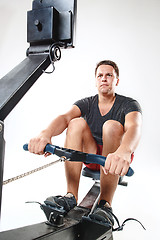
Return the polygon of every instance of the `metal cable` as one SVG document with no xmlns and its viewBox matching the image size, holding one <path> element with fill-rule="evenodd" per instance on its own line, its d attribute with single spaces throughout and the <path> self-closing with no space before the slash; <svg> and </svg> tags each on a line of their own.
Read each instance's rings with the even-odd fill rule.
<svg viewBox="0 0 160 240">
<path fill-rule="evenodd" d="M 11 178 L 4 181 L 3 180 L 3 185 L 5 185 L 14 181 L 30 175 L 34 173 L 44 169 L 53 165 L 54 164 L 58 163 L 60 161 L 64 161 L 64 157 L 61 157 L 61 158 L 55 161 L 42 166 L 27 172 Z"/>
</svg>

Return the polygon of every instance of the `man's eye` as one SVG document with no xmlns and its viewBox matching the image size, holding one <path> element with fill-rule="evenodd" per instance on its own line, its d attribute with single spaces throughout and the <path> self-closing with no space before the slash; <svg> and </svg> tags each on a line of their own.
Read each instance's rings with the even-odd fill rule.
<svg viewBox="0 0 160 240">
<path fill-rule="evenodd" d="M 112 77 L 112 74 L 108 73 L 107 76 Z"/>
<path fill-rule="evenodd" d="M 100 74 L 99 73 L 98 78 L 102 77 L 102 74 Z"/>
</svg>

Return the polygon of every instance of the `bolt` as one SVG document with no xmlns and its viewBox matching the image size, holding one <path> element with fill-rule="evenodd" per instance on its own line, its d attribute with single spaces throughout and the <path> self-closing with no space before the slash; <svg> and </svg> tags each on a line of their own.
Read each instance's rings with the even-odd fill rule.
<svg viewBox="0 0 160 240">
<path fill-rule="evenodd" d="M 37 18 L 34 22 L 35 25 L 38 29 L 38 31 L 42 31 L 42 25 L 38 19 Z"/>
<path fill-rule="evenodd" d="M 3 127 L 1 123 L 0 126 L 0 133 L 3 129 Z"/>
</svg>

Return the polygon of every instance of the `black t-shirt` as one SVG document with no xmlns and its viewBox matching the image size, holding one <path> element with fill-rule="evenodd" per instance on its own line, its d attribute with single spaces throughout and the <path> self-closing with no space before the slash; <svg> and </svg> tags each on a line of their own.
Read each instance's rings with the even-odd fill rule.
<svg viewBox="0 0 160 240">
<path fill-rule="evenodd" d="M 98 93 L 97 95 L 85 98 L 75 102 L 74 105 L 78 106 L 81 112 L 81 116 L 86 120 L 89 126 L 93 136 L 97 143 L 101 145 L 103 144 L 102 139 L 102 128 L 104 123 L 108 120 L 115 120 L 119 122 L 124 126 L 125 120 L 125 116 L 130 112 L 136 111 L 141 112 L 141 108 L 138 102 L 135 100 L 131 98 L 116 94 L 115 102 L 110 110 L 106 115 L 102 116 L 99 110 L 98 103 Z"/>
</svg>

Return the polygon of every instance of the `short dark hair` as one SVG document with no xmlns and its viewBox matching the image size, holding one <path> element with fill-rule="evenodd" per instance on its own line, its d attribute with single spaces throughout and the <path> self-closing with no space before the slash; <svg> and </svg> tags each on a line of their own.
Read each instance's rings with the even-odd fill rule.
<svg viewBox="0 0 160 240">
<path fill-rule="evenodd" d="M 118 78 L 119 76 L 119 69 L 116 63 L 110 60 L 104 60 L 99 62 L 98 62 L 95 69 L 95 75 L 96 75 L 98 67 L 102 65 L 109 65 L 113 67 L 117 75 Z"/>
</svg>

